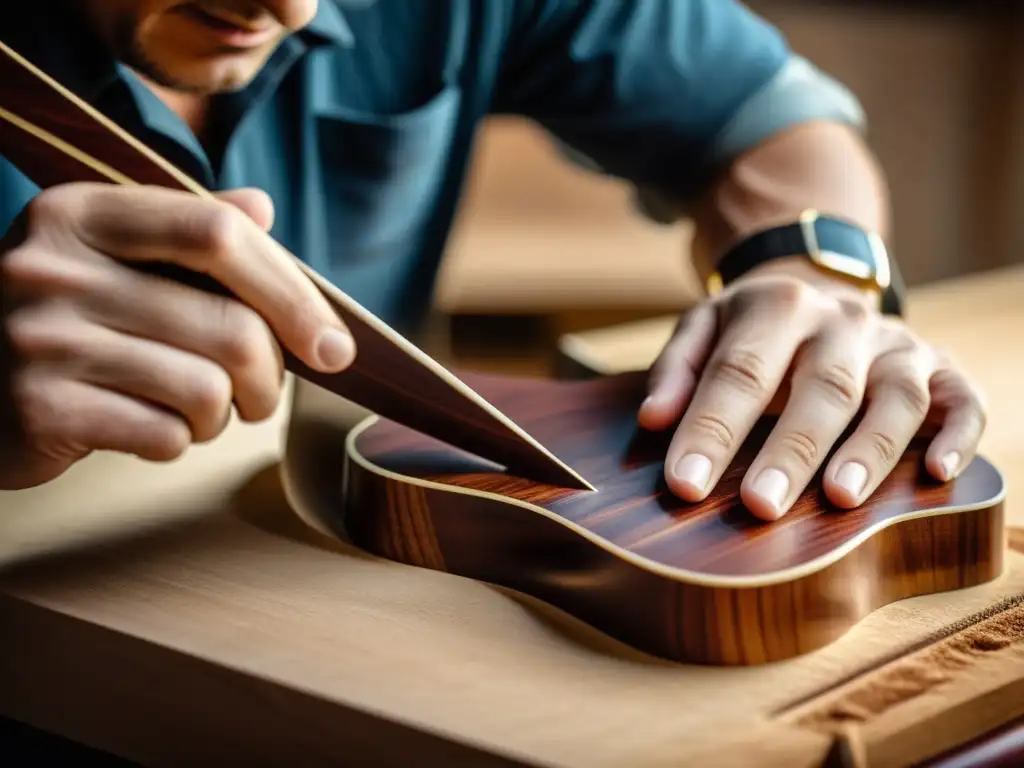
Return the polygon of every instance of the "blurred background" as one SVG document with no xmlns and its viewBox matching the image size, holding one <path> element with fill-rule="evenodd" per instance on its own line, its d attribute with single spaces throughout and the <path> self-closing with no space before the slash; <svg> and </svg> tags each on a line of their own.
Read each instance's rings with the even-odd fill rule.
<svg viewBox="0 0 1024 768">
<path fill-rule="evenodd" d="M 781 28 L 794 48 L 846 84 L 861 99 L 870 120 L 869 141 L 889 174 L 895 211 L 895 231 L 891 246 L 909 287 L 1024 261 L 1024 3 L 992 0 L 834 0 L 750 0 L 746 4 Z M 453 362 L 504 369 L 515 359 L 516 367 L 548 373 L 556 338 L 567 332 L 682 311 L 700 294 L 687 262 L 688 225 L 659 226 L 639 216 L 626 186 L 567 165 L 543 132 L 525 121 L 501 118 L 487 124 L 479 141 L 468 191 L 449 247 L 436 296 L 436 306 Z"/>
</svg>

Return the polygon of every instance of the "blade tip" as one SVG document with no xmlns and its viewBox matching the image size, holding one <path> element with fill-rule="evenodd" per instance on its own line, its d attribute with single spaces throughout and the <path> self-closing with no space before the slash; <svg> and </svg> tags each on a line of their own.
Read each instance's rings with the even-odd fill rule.
<svg viewBox="0 0 1024 768">
<path fill-rule="evenodd" d="M 563 466 L 563 469 L 568 472 L 571 478 L 575 480 L 578 485 L 580 485 L 582 490 L 597 492 L 597 488 L 569 466 Z"/>
</svg>

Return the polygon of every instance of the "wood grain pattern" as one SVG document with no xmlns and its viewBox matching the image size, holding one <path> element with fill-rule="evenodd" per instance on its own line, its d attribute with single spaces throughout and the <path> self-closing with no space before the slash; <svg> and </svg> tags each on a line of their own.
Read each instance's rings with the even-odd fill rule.
<svg viewBox="0 0 1024 768">
<path fill-rule="evenodd" d="M 590 488 L 588 482 L 455 376 L 298 259 L 281 249 L 283 258 L 290 258 L 317 286 L 350 329 L 358 349 L 355 364 L 339 374 L 319 374 L 285 351 L 285 366 L 296 375 L 384 416 L 539 480 L 577 488 Z M 42 188 L 76 181 L 154 185 L 210 196 L 200 185 L 23 58 L 7 45 L 0 44 L 0 153 Z M 226 289 L 210 277 L 169 264 L 132 262 L 132 266 L 212 292 L 226 294 Z"/>
<path fill-rule="evenodd" d="M 832 508 L 814 482 L 780 522 L 760 523 L 739 502 L 738 488 L 744 472 L 773 423 L 763 419 L 709 500 L 692 506 L 671 495 L 663 481 L 663 461 L 671 432 L 647 433 L 636 426 L 636 410 L 645 393 L 643 374 L 632 373 L 581 382 L 559 382 L 464 374 L 467 380 L 563 455 L 595 483 L 597 492 L 575 491 L 524 480 L 393 423 L 372 418 L 351 434 L 347 452 L 344 517 L 336 521 L 359 546 L 390 559 L 497 583 L 540 597 L 643 651 L 677 661 L 745 665 L 780 660 L 823 647 L 880 606 L 910 596 L 967 587 L 995 578 L 1003 571 L 1003 478 L 985 458 L 976 459 L 955 482 L 943 485 L 926 479 L 922 467 L 924 440 L 913 443 L 894 472 L 863 507 L 849 512 Z"/>
</svg>

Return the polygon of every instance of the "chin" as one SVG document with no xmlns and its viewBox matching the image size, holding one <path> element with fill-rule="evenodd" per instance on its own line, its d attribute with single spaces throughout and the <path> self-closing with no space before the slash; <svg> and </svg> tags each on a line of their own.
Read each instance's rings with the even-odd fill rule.
<svg viewBox="0 0 1024 768">
<path fill-rule="evenodd" d="M 236 92 L 243 89 L 251 83 L 259 72 L 258 69 L 233 70 L 225 72 L 221 71 L 210 73 L 196 79 L 192 88 L 209 94 Z"/>
<path fill-rule="evenodd" d="M 145 74 L 161 86 L 175 90 L 208 95 L 233 92 L 243 89 L 251 83 L 265 64 L 265 56 L 253 61 L 254 57 L 226 56 L 217 61 L 177 62 L 147 67 Z"/>
</svg>

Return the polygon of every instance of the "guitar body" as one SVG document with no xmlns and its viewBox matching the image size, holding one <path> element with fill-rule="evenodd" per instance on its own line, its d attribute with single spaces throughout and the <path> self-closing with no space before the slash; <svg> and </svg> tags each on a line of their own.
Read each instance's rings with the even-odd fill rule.
<svg viewBox="0 0 1024 768">
<path fill-rule="evenodd" d="M 638 428 L 635 414 L 644 395 L 644 376 L 630 373 L 584 381 L 565 382 L 463 374 L 464 380 L 595 484 L 596 492 L 555 487 L 511 476 L 498 467 L 389 421 L 374 416 L 355 427 L 346 444 L 344 531 L 356 545 L 383 558 L 501 585 L 538 598 L 648 654 L 679 662 L 726 665 L 750 665 L 782 660 L 826 646 L 879 607 L 904 598 L 977 585 L 998 577 L 1003 569 L 1004 482 L 999 472 L 980 456 L 954 481 L 943 485 L 927 478 L 923 469 L 924 439 L 913 442 L 892 474 L 861 508 L 847 512 L 828 505 L 816 481 L 782 520 L 768 524 L 755 519 L 739 502 L 739 482 L 774 421 L 763 419 L 709 499 L 693 506 L 670 494 L 663 480 L 663 463 L 671 432 L 650 433 Z"/>
</svg>

